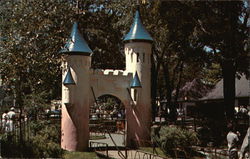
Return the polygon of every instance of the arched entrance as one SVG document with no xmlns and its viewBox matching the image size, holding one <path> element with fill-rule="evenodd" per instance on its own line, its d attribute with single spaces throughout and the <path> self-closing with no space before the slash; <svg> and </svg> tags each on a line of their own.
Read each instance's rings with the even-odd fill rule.
<svg viewBox="0 0 250 159">
<path fill-rule="evenodd" d="M 98 97 L 94 103 L 90 106 L 89 126 L 89 130 L 90 142 L 94 142 L 105 143 L 109 145 L 107 146 L 114 147 L 112 146 L 125 147 L 126 145 L 126 118 L 125 107 L 121 100 L 115 96 L 109 94 L 105 94 Z"/>
</svg>

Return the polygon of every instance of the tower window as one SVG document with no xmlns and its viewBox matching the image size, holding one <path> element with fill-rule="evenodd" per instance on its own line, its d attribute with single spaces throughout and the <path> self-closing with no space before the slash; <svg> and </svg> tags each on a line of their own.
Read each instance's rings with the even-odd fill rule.
<svg viewBox="0 0 250 159">
<path fill-rule="evenodd" d="M 145 62 L 145 53 L 143 53 L 143 62 Z"/>
<path fill-rule="evenodd" d="M 133 53 L 131 53 L 131 64 L 133 61 Z"/>
<path fill-rule="evenodd" d="M 134 101 L 138 100 L 137 99 L 137 91 L 138 90 L 134 89 Z"/>
<path fill-rule="evenodd" d="M 139 62 L 139 53 L 137 53 L 137 62 Z"/>
</svg>

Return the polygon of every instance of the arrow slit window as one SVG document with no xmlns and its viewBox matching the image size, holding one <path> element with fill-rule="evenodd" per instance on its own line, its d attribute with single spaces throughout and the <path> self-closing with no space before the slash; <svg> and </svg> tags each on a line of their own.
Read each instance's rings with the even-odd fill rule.
<svg viewBox="0 0 250 159">
<path fill-rule="evenodd" d="M 134 101 L 138 100 L 137 99 L 137 91 L 138 90 L 134 89 Z"/>
</svg>

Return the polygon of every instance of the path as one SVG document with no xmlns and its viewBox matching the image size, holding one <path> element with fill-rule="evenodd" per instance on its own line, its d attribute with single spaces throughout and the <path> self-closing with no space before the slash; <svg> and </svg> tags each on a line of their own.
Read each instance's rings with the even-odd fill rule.
<svg viewBox="0 0 250 159">
<path fill-rule="evenodd" d="M 127 153 L 127 158 L 130 159 L 150 159 L 148 158 L 157 159 L 168 159 L 163 157 L 152 155 L 154 154 L 148 153 L 144 153 L 140 151 L 134 150 L 128 150 Z M 109 150 L 108 152 L 108 156 L 112 158 L 119 159 L 124 159 L 122 158 L 118 155 L 118 151 L 113 150 Z M 106 152 L 104 151 L 98 151 L 98 153 L 103 153 L 101 154 L 106 155 Z M 124 150 L 120 151 L 125 155 L 125 151 Z"/>
<path fill-rule="evenodd" d="M 115 142 L 118 147 L 123 147 L 125 146 L 124 141 L 124 134 L 112 133 L 111 134 L 111 135 Z M 105 135 L 106 139 L 92 140 L 89 141 L 92 142 L 90 141 L 96 142 L 107 143 L 109 147 L 110 145 L 111 147 L 115 146 L 110 137 L 106 132 Z"/>
</svg>

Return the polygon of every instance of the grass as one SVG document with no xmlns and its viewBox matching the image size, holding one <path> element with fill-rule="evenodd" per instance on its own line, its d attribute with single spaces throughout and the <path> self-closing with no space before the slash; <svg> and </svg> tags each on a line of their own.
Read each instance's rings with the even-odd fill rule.
<svg viewBox="0 0 250 159">
<path fill-rule="evenodd" d="M 99 159 L 96 154 L 95 152 L 72 152 L 66 151 L 63 156 L 62 158 L 65 159 Z"/>
<path fill-rule="evenodd" d="M 156 154 L 160 156 L 165 157 L 170 159 L 171 157 L 166 155 L 158 146 L 156 149 L 155 147 L 155 153 L 154 154 Z M 140 150 L 151 153 L 153 154 L 153 148 L 151 147 L 140 147 L 139 150 Z M 192 159 L 204 159 L 204 155 L 203 157 L 196 156 L 193 156 Z M 216 158 L 212 155 L 211 156 L 212 158 Z M 217 158 L 220 159 L 225 159 L 223 158 Z"/>
<path fill-rule="evenodd" d="M 157 147 L 156 149 L 155 147 L 155 153 L 153 154 L 156 154 L 163 157 L 167 157 L 161 149 Z M 153 153 L 153 149 L 152 147 L 140 147 L 139 149 L 143 151 L 144 151 L 148 152 Z"/>
</svg>

